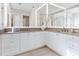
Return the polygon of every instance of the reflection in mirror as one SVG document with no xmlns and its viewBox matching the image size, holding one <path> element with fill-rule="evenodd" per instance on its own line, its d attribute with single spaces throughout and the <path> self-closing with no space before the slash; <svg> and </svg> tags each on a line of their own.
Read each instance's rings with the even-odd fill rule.
<svg viewBox="0 0 79 59">
<path fill-rule="evenodd" d="M 70 16 L 71 14 L 70 19 L 70 26 L 73 28 L 79 28 L 79 4 L 75 5 L 74 7 L 70 8 L 68 13 L 69 13 Z M 73 11 L 74 11 L 74 12 L 73 13 Z"/>
<path fill-rule="evenodd" d="M 10 23 L 9 18 L 9 14 L 7 14 L 7 20 L 8 24 L 7 22 L 7 26 L 8 28 Z"/>
<path fill-rule="evenodd" d="M 11 17 L 11 27 L 13 27 L 13 14 Z"/>
<path fill-rule="evenodd" d="M 38 26 L 42 26 L 45 25 L 46 15 L 46 5 L 44 6 L 37 11 L 37 22 Z"/>
<path fill-rule="evenodd" d="M 23 26 L 29 26 L 29 16 L 23 16 Z"/>
<path fill-rule="evenodd" d="M 15 27 L 19 27 L 19 25 L 20 15 L 18 14 L 14 14 L 13 17 L 13 26 Z"/>
<path fill-rule="evenodd" d="M 3 3 L 0 3 L 0 30 L 4 29 L 3 28 L 3 16 L 4 18 L 3 13 L 4 15 Z"/>
<path fill-rule="evenodd" d="M 42 27 L 43 31 L 44 29 L 44 28 L 46 25 L 46 16 L 47 18 L 46 11 L 47 13 L 46 9 L 46 5 L 45 5 L 37 11 L 37 25 Z"/>
<path fill-rule="evenodd" d="M 48 3 L 48 7 L 49 19 L 48 17 L 49 21 L 49 24 L 48 22 L 49 26 L 58 27 L 63 27 L 65 25 L 64 20 L 65 22 L 64 17 L 64 10 L 53 5 L 49 4 Z"/>
<path fill-rule="evenodd" d="M 12 22 L 11 20 L 11 26 L 14 27 L 22 27 L 20 26 L 24 27 L 29 26 L 29 16 L 16 14 L 12 14 L 12 19 L 11 17 Z"/>
</svg>

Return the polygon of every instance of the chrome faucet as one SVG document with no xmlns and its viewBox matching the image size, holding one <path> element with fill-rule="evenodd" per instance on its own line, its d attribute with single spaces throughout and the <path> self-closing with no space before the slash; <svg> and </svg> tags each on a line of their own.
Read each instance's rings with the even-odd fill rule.
<svg viewBox="0 0 79 59">
<path fill-rule="evenodd" d="M 68 32 L 68 29 L 64 28 L 63 27 L 62 32 Z"/>
</svg>

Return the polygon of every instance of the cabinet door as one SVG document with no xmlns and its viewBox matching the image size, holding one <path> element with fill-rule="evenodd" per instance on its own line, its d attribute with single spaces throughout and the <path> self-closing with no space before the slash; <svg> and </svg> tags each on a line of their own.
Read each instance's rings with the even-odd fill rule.
<svg viewBox="0 0 79 59">
<path fill-rule="evenodd" d="M 20 48 L 21 46 L 21 51 L 24 52 L 30 50 L 30 42 L 29 44 L 30 40 L 29 42 L 29 36 L 28 38 L 29 34 L 30 33 L 20 33 L 21 44 Z"/>
<path fill-rule="evenodd" d="M 54 49 L 55 50 L 56 50 L 58 49 L 59 39 L 60 41 L 59 36 L 57 33 L 50 33 L 48 41 L 48 46 Z"/>
<path fill-rule="evenodd" d="M 66 54 L 66 44 L 65 39 L 66 41 L 66 36 L 64 34 L 56 33 L 51 33 L 51 36 L 50 37 L 47 45 L 52 49 L 59 53 L 59 54 L 64 55 Z"/>
<path fill-rule="evenodd" d="M 19 40 L 18 36 L 19 38 L 18 34 L 5 34 L 4 36 L 3 34 L 2 45 L 2 55 L 16 55 L 19 51 Z"/>
<path fill-rule="evenodd" d="M 42 39 L 42 33 L 38 32 L 40 33 L 34 32 L 30 32 L 32 33 L 22 33 L 20 34 L 21 42 L 21 50 L 22 52 L 25 51 L 23 52 L 27 51 L 37 48 L 43 45 L 44 43 Z"/>
<path fill-rule="evenodd" d="M 1 34 L 0 37 L 0 57 L 2 54 L 2 43 Z"/>
<path fill-rule="evenodd" d="M 79 56 L 79 37 L 75 37 L 71 36 L 73 37 L 69 40 L 68 38 L 67 43 L 67 50 L 69 54 L 68 55 L 70 54 L 72 56 Z"/>
<path fill-rule="evenodd" d="M 30 46 L 32 50 L 33 49 L 34 49 L 44 45 L 44 42 L 42 37 L 43 33 L 41 32 L 33 32 L 29 33 Z"/>
</svg>

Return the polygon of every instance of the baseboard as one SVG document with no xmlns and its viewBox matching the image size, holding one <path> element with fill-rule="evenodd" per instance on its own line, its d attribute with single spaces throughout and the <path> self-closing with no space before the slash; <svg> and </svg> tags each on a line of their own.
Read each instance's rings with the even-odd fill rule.
<svg viewBox="0 0 79 59">
<path fill-rule="evenodd" d="M 63 56 L 62 55 L 58 53 L 47 45 L 45 45 L 32 49 L 28 51 L 21 52 L 13 56 L 18 56 L 22 54 L 23 54 L 36 50 L 41 48 L 46 47 L 55 53 L 59 56 Z"/>
<path fill-rule="evenodd" d="M 62 55 L 58 53 L 47 45 L 44 46 L 46 47 L 55 53 L 59 56 L 63 56 Z"/>
<path fill-rule="evenodd" d="M 45 45 L 38 47 L 30 50 L 28 51 L 21 52 L 13 56 L 18 56 L 22 54 L 30 52 L 36 50 L 40 48 L 45 47 Z"/>
</svg>

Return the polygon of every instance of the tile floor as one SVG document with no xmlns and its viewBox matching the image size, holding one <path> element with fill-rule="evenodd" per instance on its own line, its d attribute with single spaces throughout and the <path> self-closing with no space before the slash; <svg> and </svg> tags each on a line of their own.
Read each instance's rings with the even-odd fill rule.
<svg viewBox="0 0 79 59">
<path fill-rule="evenodd" d="M 18 56 L 58 56 L 60 55 L 56 53 L 52 50 L 47 47 L 42 47 L 31 51 L 22 53 L 17 55 Z"/>
</svg>

